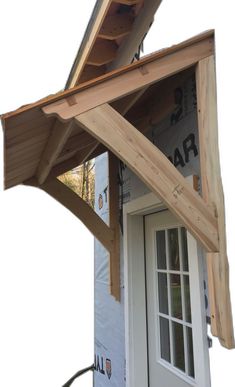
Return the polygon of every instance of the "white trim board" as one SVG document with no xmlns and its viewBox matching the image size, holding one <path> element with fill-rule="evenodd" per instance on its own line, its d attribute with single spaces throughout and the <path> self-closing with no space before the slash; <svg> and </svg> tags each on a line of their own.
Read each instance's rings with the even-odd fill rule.
<svg viewBox="0 0 235 387">
<path fill-rule="evenodd" d="M 147 337 L 146 306 L 146 276 L 145 259 L 142 259 L 145 255 L 144 226 L 144 216 L 152 213 L 166 209 L 164 205 L 154 194 L 150 193 L 132 201 L 124 205 L 123 211 L 124 229 L 124 274 L 125 308 L 125 336 L 126 358 L 126 387 L 148 387 L 148 350 Z M 206 324 L 200 321 L 198 334 L 199 336 L 206 335 Z M 203 378 L 207 379 L 206 385 L 210 385 L 210 377 L 208 373 Z M 199 269 L 199 263 L 196 259 L 194 269 L 197 273 Z M 208 356 L 204 359 L 206 362 L 206 369 L 209 370 L 209 360 Z M 196 289 L 196 291 L 203 299 L 202 289 Z M 190 243 L 196 243 L 195 239 L 190 237 Z M 207 342 L 205 340 L 204 345 L 204 350 L 206 351 Z M 197 274 L 200 278 L 203 273 Z M 197 345 L 196 340 L 194 340 L 196 349 Z M 192 302 L 196 302 L 193 297 Z M 196 380 L 200 382 L 200 378 Z"/>
<path fill-rule="evenodd" d="M 125 299 L 125 334 L 126 356 L 126 387 L 148 387 L 147 343 L 146 314 L 145 268 L 145 263 L 143 258 L 145 253 L 144 248 L 144 229 L 143 216 L 157 210 L 165 208 L 163 204 L 152 192 L 132 201 L 124 205 L 123 211 L 124 229 L 124 277 Z M 138 312 L 138 319 L 133 318 Z M 138 336 L 138 340 L 133 339 Z M 146 331 L 146 335 L 142 334 Z"/>
</svg>

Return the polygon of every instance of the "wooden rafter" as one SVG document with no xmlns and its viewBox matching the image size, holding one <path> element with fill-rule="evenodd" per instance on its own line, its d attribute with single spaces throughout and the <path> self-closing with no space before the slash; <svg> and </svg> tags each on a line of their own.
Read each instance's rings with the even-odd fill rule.
<svg viewBox="0 0 235 387">
<path fill-rule="evenodd" d="M 125 116 L 128 112 L 133 106 L 141 97 L 145 92 L 148 88 L 149 87 L 144 87 L 136 92 L 121 99 L 117 101 L 113 102 L 112 107 L 116 110 L 122 115 Z"/>
<path fill-rule="evenodd" d="M 162 152 L 157 148 L 142 134 L 135 128 L 108 104 L 105 104 L 75 117 L 75 121 L 106 146 L 120 159 L 130 167 L 133 171 L 155 194 L 159 196 L 171 211 L 182 221 L 185 226 L 204 247 L 209 252 L 218 252 L 218 239 L 217 220 L 214 213 L 210 207 L 208 207 L 198 194 L 194 192 L 190 186 Z"/>
<path fill-rule="evenodd" d="M 163 0 L 144 0 L 144 4 L 136 18 L 135 22 L 133 24 L 132 29 L 130 33 L 127 38 L 120 47 L 117 55 L 115 59 L 107 69 L 111 70 L 115 69 L 125 65 L 131 62 L 134 56 L 138 51 L 141 43 L 144 39 L 147 34 L 154 19 L 154 16 L 160 5 Z"/>
<path fill-rule="evenodd" d="M 81 160 L 84 160 L 84 155 L 83 150 L 81 151 L 82 155 L 81 156 L 80 152 L 76 154 L 70 158 L 64 161 L 57 164 L 52 168 L 50 173 L 47 178 L 46 182 L 49 181 L 54 178 L 61 175 L 66 172 L 74 168 L 79 166 L 81 164 Z M 102 145 L 104 144 L 99 144 L 95 150 L 86 158 L 86 161 L 90 160 L 98 156 L 108 150 Z M 87 148 L 86 151 L 88 151 Z"/>
<path fill-rule="evenodd" d="M 64 93 L 64 98 L 49 105 L 43 107 L 43 111 L 48 115 L 57 115 L 62 120 L 66 120 L 91 109 L 97 106 L 97 100 L 99 104 L 112 102 L 120 98 L 139 90 L 196 64 L 200 60 L 210 55 L 214 52 L 214 46 L 213 35 L 211 32 L 197 37 L 165 51 L 163 50 L 156 54 L 146 58 L 135 64 L 126 68 L 121 69 L 111 76 L 106 78 L 102 83 L 98 81 L 92 85 L 93 87 L 80 88 L 77 93 L 75 88 L 72 97 L 72 102 L 66 95 L 70 93 Z"/>
<path fill-rule="evenodd" d="M 109 40 L 114 40 L 119 39 L 129 34 L 131 30 L 133 22 L 133 15 L 132 15 L 128 13 L 126 14 L 117 14 L 111 15 L 106 17 L 102 26 L 97 37 Z"/>
<path fill-rule="evenodd" d="M 97 66 L 101 66 L 111 62 L 115 57 L 116 55 L 117 50 L 117 46 L 115 42 L 109 40 L 105 40 L 101 39 L 97 40 L 91 51 L 89 56 L 87 60 L 87 64 L 90 65 Z"/>
<path fill-rule="evenodd" d="M 128 121 L 129 121 L 143 133 L 145 133 L 154 126 L 156 127 L 165 117 L 173 111 L 177 104 L 175 100 L 174 90 L 178 87 L 182 85 L 187 79 L 195 73 L 195 69 L 196 68 L 192 67 L 164 80 L 150 87 L 144 95 L 127 113 L 126 117 Z M 114 104 L 111 105 L 115 108 L 117 107 Z"/>
<path fill-rule="evenodd" d="M 63 147 L 70 135 L 72 131 L 72 122 L 65 125 L 58 121 L 56 121 L 51 134 L 45 148 L 37 170 L 37 176 L 39 184 L 42 184 L 47 178 L 54 163 L 62 150 Z"/>
<path fill-rule="evenodd" d="M 229 271 L 227 254 L 226 249 L 226 241 L 224 203 L 223 191 L 220 172 L 220 167 L 218 145 L 217 114 L 216 108 L 217 104 L 216 97 L 216 82 L 215 73 L 214 56 L 211 56 L 198 63 L 196 72 L 197 90 L 198 116 L 199 135 L 200 157 L 201 175 L 202 195 L 205 201 L 214 205 L 217 214 L 219 235 L 219 253 L 207 253 L 208 282 L 210 302 L 212 334 L 219 337 L 221 344 L 228 348 L 234 348 L 234 340 L 233 323 L 229 287 Z"/>
<path fill-rule="evenodd" d="M 78 165 L 80 165 L 86 162 L 86 161 L 91 159 L 91 155 L 96 151 L 99 145 L 99 142 L 97 141 L 95 141 L 94 144 L 91 145 L 77 153 L 76 157 L 78 162 Z"/>
<path fill-rule="evenodd" d="M 89 40 L 87 44 L 85 46 L 82 52 L 77 65 L 73 72 L 71 79 L 69 82 L 69 87 L 73 87 L 76 83 L 79 78 L 88 58 L 94 44 L 99 31 L 101 27 L 105 17 L 113 0 L 103 0 L 102 4 L 99 10 L 92 28 L 89 35 Z"/>
</svg>

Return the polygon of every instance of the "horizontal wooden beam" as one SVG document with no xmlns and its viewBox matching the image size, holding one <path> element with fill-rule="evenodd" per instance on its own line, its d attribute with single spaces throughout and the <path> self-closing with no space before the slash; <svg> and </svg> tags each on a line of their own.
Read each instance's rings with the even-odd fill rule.
<svg viewBox="0 0 235 387">
<path fill-rule="evenodd" d="M 142 134 L 109 105 L 105 104 L 80 115 L 74 119 L 86 130 L 101 142 L 120 159 L 129 166 L 136 175 L 157 195 L 161 198 L 166 205 L 182 222 L 185 226 L 204 247 L 209 252 L 218 252 L 218 239 L 217 220 L 213 211 L 190 186 L 185 179 L 170 162 L 166 156 Z"/>
<path fill-rule="evenodd" d="M 66 208 L 75 215 L 102 244 L 108 251 L 113 251 L 114 237 L 114 233 L 111 229 L 95 212 L 89 205 L 74 192 L 56 178 L 55 178 L 39 186 L 38 185 L 35 179 L 28 180 L 25 184 L 35 186 L 41 189 L 47 193 L 59 202 Z"/>
<path fill-rule="evenodd" d="M 81 88 L 79 92 L 73 94 L 71 102 L 71 97 L 67 97 L 46 106 L 42 108 L 45 114 L 57 116 L 60 120 L 68 120 L 79 114 L 83 113 L 97 106 L 97 101 L 101 104 L 114 101 L 118 99 L 141 89 L 142 88 L 152 84 L 194 65 L 200 60 L 210 55 L 214 50 L 214 44 L 213 37 L 211 35 L 203 38 L 179 45 L 177 49 L 167 50 L 165 53 L 161 52 L 156 55 L 151 56 L 125 70 L 125 68 L 112 77 L 108 77 L 101 82 L 94 83 L 92 87 L 85 88 Z"/>
<path fill-rule="evenodd" d="M 73 123 L 72 122 L 65 124 L 57 120 L 54 125 L 52 131 L 41 158 L 36 174 L 39 184 L 42 184 L 47 178 L 54 163 L 62 150 L 63 147 L 66 142 L 72 131 L 72 127 Z"/>
<path fill-rule="evenodd" d="M 229 284 L 229 267 L 226 248 L 226 234 L 225 219 L 224 198 L 221 177 L 218 144 L 216 85 L 216 77 L 215 72 L 214 55 L 200 61 L 197 66 L 196 76 L 197 86 L 198 119 L 199 135 L 200 157 L 202 195 L 206 202 L 211 202 L 215 207 L 218 220 L 219 242 L 219 254 L 207 254 L 208 282 L 211 313 L 211 322 L 212 334 L 219 337 L 221 344 L 228 348 L 234 348 L 235 344 L 234 339 L 233 322 L 230 297 Z"/>
</svg>

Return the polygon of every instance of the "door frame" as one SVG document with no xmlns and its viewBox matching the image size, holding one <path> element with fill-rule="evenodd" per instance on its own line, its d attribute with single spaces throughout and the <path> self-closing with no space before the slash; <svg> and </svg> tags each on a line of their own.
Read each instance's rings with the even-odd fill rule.
<svg viewBox="0 0 235 387">
<path fill-rule="evenodd" d="M 132 201 L 127 203 L 123 207 L 123 223 L 124 231 L 123 235 L 124 251 L 124 288 L 125 310 L 125 338 L 126 360 L 126 387 L 148 387 L 148 362 L 147 339 L 146 308 L 146 287 L 145 261 L 143 258 L 145 254 L 144 229 L 144 215 L 166 208 L 162 202 L 152 192 Z"/>
<path fill-rule="evenodd" d="M 126 387 L 149 387 L 148 372 L 148 352 L 147 329 L 146 282 L 146 270 L 144 257 L 145 253 L 144 220 L 144 216 L 156 212 L 168 209 L 154 193 L 150 193 L 127 203 L 123 207 L 123 221 L 124 231 L 123 235 L 124 259 L 124 269 L 125 331 L 126 369 Z M 198 324 L 198 333 L 202 332 L 201 336 L 206 334 L 206 324 L 201 318 Z M 202 298 L 204 297 L 203 289 L 199 289 L 199 282 L 197 291 L 201 298 L 197 302 L 199 309 L 203 302 Z M 200 269 L 200 264 L 195 263 L 194 269 L 201 278 L 202 273 Z M 209 356 L 205 356 L 207 364 L 204 369 L 209 370 Z M 204 339 L 203 346 L 204 350 L 208 352 L 207 343 Z M 196 302 L 196 298 L 190 301 Z M 192 243 L 197 243 L 194 239 Z M 204 375 L 203 379 L 208 376 Z"/>
</svg>

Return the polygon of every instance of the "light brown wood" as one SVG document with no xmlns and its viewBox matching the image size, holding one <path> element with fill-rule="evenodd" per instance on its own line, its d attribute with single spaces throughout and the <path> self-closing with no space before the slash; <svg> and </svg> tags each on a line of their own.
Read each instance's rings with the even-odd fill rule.
<svg viewBox="0 0 235 387">
<path fill-rule="evenodd" d="M 213 203 L 217 214 L 219 238 L 219 254 L 213 254 L 207 255 L 207 260 L 211 314 L 212 334 L 219 337 L 221 344 L 228 348 L 234 348 L 234 337 L 229 285 L 229 267 L 226 248 L 226 238 L 225 215 L 223 190 L 221 178 L 218 143 L 217 112 L 215 67 L 214 60 L 214 56 L 211 56 L 198 63 L 196 74 L 197 88 L 199 137 L 200 155 L 201 175 L 202 195 L 205 201 Z"/>
<path fill-rule="evenodd" d="M 78 161 L 76 155 L 68 159 L 53 166 L 53 167 L 50 172 L 50 173 L 47 178 L 46 182 L 65 173 L 65 172 L 69 171 L 78 166 Z"/>
<path fill-rule="evenodd" d="M 151 25 L 154 19 L 154 16 L 158 9 L 161 3 L 161 0 L 144 0 L 143 6 L 142 6 L 141 10 L 137 16 L 133 25 L 131 32 L 121 46 L 119 50 L 115 60 L 110 64 L 109 70 L 115 69 L 125 65 L 131 62 L 134 56 L 138 51 L 140 45 L 143 40 L 148 32 Z"/>
<path fill-rule="evenodd" d="M 125 13 L 127 14 L 117 14 L 111 15 L 106 16 L 105 20 L 104 21 L 99 32 L 98 37 L 101 38 L 109 40 L 115 40 L 124 36 L 125 36 L 130 33 L 132 26 L 134 18 L 131 14 Z"/>
<path fill-rule="evenodd" d="M 87 60 L 87 64 L 90 65 L 97 66 L 101 66 L 111 62 L 115 57 L 116 55 L 117 49 L 117 45 L 115 42 L 101 39 L 96 41 Z"/>
<path fill-rule="evenodd" d="M 102 244 L 110 252 L 113 248 L 114 233 L 110 228 L 95 212 L 89 205 L 74 192 L 56 178 L 55 178 L 41 185 L 38 184 L 36 179 L 32 179 L 25 182 L 26 185 L 36 186 L 46 192 L 60 203 L 77 217 L 88 229 Z"/>
<path fill-rule="evenodd" d="M 66 98 L 54 103 L 47 105 L 42 108 L 45 114 L 58 116 L 62 120 L 66 120 L 93 108 L 97 106 L 97 103 L 102 104 L 107 102 L 111 102 L 119 98 L 132 93 L 172 75 L 194 65 L 200 60 L 210 55 L 213 51 L 214 44 L 212 38 L 207 38 L 199 41 L 191 45 L 181 46 L 173 52 L 167 50 L 167 54 L 160 53 L 156 56 L 151 56 L 144 61 L 135 66 L 130 66 L 129 71 L 118 72 L 118 76 L 108 78 L 101 83 L 93 84 L 93 87 L 80 89 L 80 92 L 73 95 L 74 104 L 70 105 Z"/>
<path fill-rule="evenodd" d="M 89 160 L 90 160 L 91 155 L 94 154 L 95 151 L 99 145 L 99 142 L 97 141 L 95 141 L 95 143 L 83 149 L 76 154 L 76 157 L 78 161 L 78 165 L 80 165 L 84 163 Z"/>
<path fill-rule="evenodd" d="M 80 165 L 81 164 L 80 159 L 81 161 L 79 154 L 75 154 L 74 156 L 64 161 L 59 163 L 54 166 L 53 167 L 47 179 L 47 181 L 48 181 L 53 178 L 59 176 L 64 173 Z M 92 159 L 98 156 L 103 153 L 107 150 L 103 145 L 104 144 L 99 144 L 97 148 L 92 152 L 86 160 L 87 161 Z"/>
<path fill-rule="evenodd" d="M 154 193 L 158 195 L 172 212 L 182 221 L 185 226 L 204 247 L 208 251 L 218 252 L 218 240 L 217 221 L 212 210 L 190 186 L 162 152 L 156 147 L 142 134 L 109 105 L 105 104 L 80 115 L 75 118 L 79 125 L 83 125 L 85 129 L 102 143 L 120 159 L 130 167 L 133 171 Z"/>
<path fill-rule="evenodd" d="M 124 98 L 114 102 L 112 105 L 113 108 L 118 111 L 121 115 L 125 116 L 126 114 L 141 97 L 145 92 L 148 88 L 149 87 L 144 87 L 136 92 L 125 97 Z"/>
<path fill-rule="evenodd" d="M 49 133 L 49 131 L 43 131 L 42 133 L 36 134 L 32 136 L 27 136 L 27 138 L 9 145 L 10 144 L 6 142 L 6 151 L 7 151 L 9 155 L 15 155 L 23 150 L 29 149 L 33 146 L 47 141 Z"/>
<path fill-rule="evenodd" d="M 84 67 L 86 63 L 88 57 L 91 51 L 96 38 L 101 27 L 105 17 L 113 0 L 103 0 L 101 6 L 97 15 L 94 23 L 90 32 L 88 41 L 83 50 L 80 59 L 79 57 L 79 62 L 73 74 L 72 78 L 70 82 L 69 88 L 71 88 L 75 86 Z"/>
<path fill-rule="evenodd" d="M 114 234 L 114 244 L 113 249 L 110 253 L 110 291 L 117 301 L 120 301 L 120 245 L 119 207 L 119 187 L 118 182 L 119 162 L 118 158 L 113 154 L 109 152 L 109 213 L 109 227 L 113 230 Z"/>
<path fill-rule="evenodd" d="M 58 121 L 56 121 L 53 127 L 52 132 L 47 143 L 37 170 L 37 178 L 40 185 L 46 180 L 55 161 L 59 155 L 62 150 L 64 145 L 71 134 L 72 130 L 73 123 L 71 122 L 66 125 Z"/>
<path fill-rule="evenodd" d="M 80 85 L 82 83 L 99 77 L 105 74 L 106 70 L 106 66 L 100 66 L 86 65 L 83 70 L 79 80 Z"/>
<path fill-rule="evenodd" d="M 96 144 L 96 140 L 90 135 L 87 133 L 83 131 L 83 132 L 76 135 L 70 137 L 67 141 L 63 147 L 63 149 L 58 157 L 58 159 L 66 155 L 68 155 L 74 152 L 78 152 L 87 147 L 88 146 L 93 146 Z"/>
<path fill-rule="evenodd" d="M 74 95 L 88 89 L 110 80 L 126 73 L 131 72 L 136 69 L 140 68 L 154 61 L 157 61 L 164 57 L 168 57 L 172 54 L 179 52 L 183 55 L 185 53 L 184 49 L 188 47 L 195 46 L 195 55 L 198 51 L 198 44 L 203 41 L 207 47 L 203 56 L 206 57 L 214 53 L 214 31 L 211 30 L 193 37 L 181 43 L 146 56 L 135 62 L 130 65 L 114 70 L 103 76 L 82 84 L 71 89 L 60 92 L 53 95 L 50 95 L 34 103 L 22 107 L 14 111 L 2 115 L 1 119 L 5 133 L 23 123 L 26 127 L 33 122 L 37 121 L 44 117 L 44 121 L 46 124 L 46 119 L 41 109 L 46 106 L 53 103 L 63 103 L 63 99 Z M 199 60 L 203 58 L 198 58 Z"/>
<path fill-rule="evenodd" d="M 114 2 L 127 5 L 134 5 L 139 3 L 143 1 L 144 0 L 113 0 Z"/>
<path fill-rule="evenodd" d="M 125 118 L 129 121 L 143 133 L 145 133 L 154 126 L 156 127 L 165 117 L 173 111 L 176 106 L 175 98 L 174 93 L 175 88 L 182 86 L 186 79 L 194 75 L 195 69 L 192 67 L 188 69 L 164 80 L 150 87 L 143 97 L 139 99 L 138 103 L 135 104 Z"/>
</svg>

